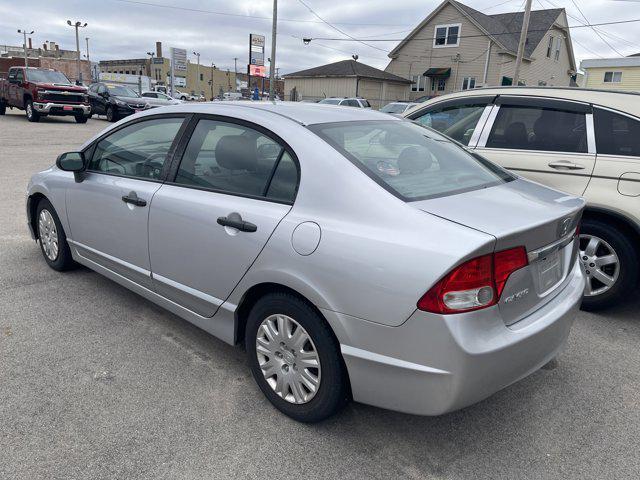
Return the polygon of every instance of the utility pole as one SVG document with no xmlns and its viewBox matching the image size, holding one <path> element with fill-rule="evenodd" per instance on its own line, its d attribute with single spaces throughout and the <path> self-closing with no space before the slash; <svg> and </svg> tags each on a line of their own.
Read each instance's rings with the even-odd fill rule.
<svg viewBox="0 0 640 480">
<path fill-rule="evenodd" d="M 27 35 L 31 35 L 35 32 L 34 31 L 26 32 L 28 31 L 21 29 L 17 29 L 17 33 L 23 34 L 24 40 L 24 50 L 25 68 L 29 67 L 28 66 L 28 58 L 27 39 Z"/>
<path fill-rule="evenodd" d="M 93 72 L 91 66 L 90 58 L 89 53 L 89 37 L 85 37 L 86 43 L 86 58 L 89 65 L 89 68 L 91 79 L 90 78 L 91 82 L 93 79 Z"/>
<path fill-rule="evenodd" d="M 149 62 L 149 75 L 151 78 L 151 69 L 153 68 L 154 70 L 154 78 L 156 81 L 156 86 L 158 82 L 158 77 L 157 70 L 153 66 L 153 59 L 156 53 L 152 52 L 146 52 L 146 54 L 150 57 Z"/>
<path fill-rule="evenodd" d="M 76 39 L 77 59 L 77 75 L 76 84 L 82 84 L 81 60 L 80 48 L 79 43 L 79 28 L 83 28 L 87 26 L 86 21 L 83 25 L 79 20 L 74 23 L 67 19 L 67 24 L 75 28 Z"/>
<path fill-rule="evenodd" d="M 270 60 L 270 78 L 269 89 L 269 97 L 270 101 L 275 101 L 275 75 L 276 53 L 277 20 L 277 0 L 273 0 L 273 7 L 272 30 L 272 40 Z"/>
<path fill-rule="evenodd" d="M 194 51 L 193 54 L 196 55 L 197 59 L 197 70 L 196 85 L 199 89 L 200 85 L 200 53 L 198 53 Z M 200 92 L 201 91 L 196 91 L 194 93 L 199 96 Z"/>
<path fill-rule="evenodd" d="M 524 15 L 520 39 L 518 49 L 515 68 L 513 79 L 513 86 L 518 86 L 519 79 L 521 67 L 527 35 L 529 25 L 530 15 L 532 4 L 532 0 L 527 0 Z"/>
<path fill-rule="evenodd" d="M 213 101 L 214 81 L 214 75 L 215 65 L 212 61 L 211 68 L 211 88 L 210 86 L 211 94 L 211 101 Z"/>
</svg>

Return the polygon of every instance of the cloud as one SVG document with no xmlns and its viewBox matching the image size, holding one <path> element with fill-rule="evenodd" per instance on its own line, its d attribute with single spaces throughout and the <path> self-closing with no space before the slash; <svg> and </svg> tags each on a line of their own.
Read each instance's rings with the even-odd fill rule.
<svg viewBox="0 0 640 480">
<path fill-rule="evenodd" d="M 267 58 L 270 48 L 272 0 L 242 2 L 185 0 L 172 3 L 168 0 L 140 0 L 188 9 L 224 12 L 239 16 L 227 16 L 112 0 L 92 1 L 68 0 L 30 0 L 28 9 L 13 0 L 0 0 L 0 44 L 20 45 L 23 39 L 16 32 L 17 28 L 34 29 L 33 44 L 40 45 L 46 40 L 58 42 L 62 48 L 71 49 L 75 48 L 75 32 L 66 23 L 66 19 L 87 21 L 89 26 L 81 31 L 82 39 L 89 36 L 91 59 L 141 58 L 154 49 L 156 41 L 162 41 L 166 54 L 170 46 L 201 52 L 201 63 L 233 69 L 233 58 L 237 57 L 240 71 L 245 69 L 248 53 L 248 37 L 251 32 L 267 36 Z M 386 38 L 391 41 L 371 43 L 382 51 L 351 41 L 315 40 L 305 47 L 301 37 L 344 37 L 338 32 L 317 20 L 298 0 L 280 0 L 277 64 L 281 72 L 288 72 L 346 58 L 358 53 L 361 61 L 383 69 L 389 61 L 386 55 L 406 33 L 393 33 L 412 29 L 441 2 L 433 0 L 403 0 L 395 3 L 384 0 L 305 0 L 318 14 L 352 36 Z M 614 21 L 640 15 L 640 7 L 632 2 L 603 2 L 599 0 L 579 0 L 580 7 L 590 22 Z M 600 27 L 605 39 L 625 55 L 640 52 L 640 29 L 637 24 Z M 609 57 L 617 55 L 589 28 L 572 29 L 577 60 L 602 56 Z M 490 14 L 516 10 L 522 6 L 522 0 L 513 0 L 496 8 L 496 0 L 467 0 L 467 5 Z M 582 17 L 570 0 L 535 0 L 534 9 L 563 7 L 577 19 L 568 18 L 571 25 L 578 24 Z"/>
</svg>

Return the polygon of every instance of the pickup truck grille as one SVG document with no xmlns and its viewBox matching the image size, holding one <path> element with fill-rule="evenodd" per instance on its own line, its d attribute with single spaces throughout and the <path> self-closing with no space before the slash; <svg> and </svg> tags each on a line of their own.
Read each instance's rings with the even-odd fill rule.
<svg viewBox="0 0 640 480">
<path fill-rule="evenodd" d="M 42 95 L 42 101 L 45 101 L 61 103 L 83 103 L 83 96 L 80 94 L 47 93 L 46 93 Z"/>
</svg>

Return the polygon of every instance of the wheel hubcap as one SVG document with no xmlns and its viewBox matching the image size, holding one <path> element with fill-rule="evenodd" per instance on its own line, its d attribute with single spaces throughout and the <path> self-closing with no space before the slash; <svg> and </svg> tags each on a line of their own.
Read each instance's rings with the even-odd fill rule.
<svg viewBox="0 0 640 480">
<path fill-rule="evenodd" d="M 38 229 L 41 246 L 46 256 L 49 260 L 54 261 L 57 259 L 59 249 L 57 231 L 54 219 L 49 211 L 44 209 L 40 212 L 38 224 Z"/>
<path fill-rule="evenodd" d="M 274 392 L 289 403 L 302 404 L 309 402 L 316 394 L 320 385 L 321 377 L 321 368 L 319 356 L 314 344 L 306 330 L 292 318 L 285 315 L 277 314 L 270 316 L 263 320 L 258 329 L 256 341 L 256 351 L 259 365 L 265 379 Z"/>
<path fill-rule="evenodd" d="M 615 251 L 609 243 L 598 237 L 591 235 L 581 234 L 580 238 L 579 259 L 587 280 L 585 292 L 585 296 L 595 296 L 604 293 L 612 288 L 618 278 L 620 269 L 619 259 Z"/>
<path fill-rule="evenodd" d="M 32 105 L 29 103 L 28 103 L 26 108 L 27 110 L 27 114 L 30 118 L 31 117 L 33 112 L 32 111 Z"/>
</svg>

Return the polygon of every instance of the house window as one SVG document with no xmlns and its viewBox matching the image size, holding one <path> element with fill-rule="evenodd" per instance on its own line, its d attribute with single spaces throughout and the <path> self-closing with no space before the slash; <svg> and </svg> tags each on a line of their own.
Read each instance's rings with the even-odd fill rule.
<svg viewBox="0 0 640 480">
<path fill-rule="evenodd" d="M 552 52 L 553 51 L 554 37 L 550 35 L 549 39 L 546 56 L 548 57 L 546 58 L 551 58 Z"/>
<path fill-rule="evenodd" d="M 200 73 L 200 81 L 203 81 L 203 73 Z"/>
<path fill-rule="evenodd" d="M 450 47 L 454 47 L 459 46 L 461 24 L 452 24 L 448 25 L 437 25 L 435 28 L 434 42 L 433 45 L 435 48 Z"/>
<path fill-rule="evenodd" d="M 411 91 L 424 91 L 426 82 L 426 77 L 425 77 L 421 75 L 413 75 L 411 78 L 412 82 L 411 89 Z"/>
<path fill-rule="evenodd" d="M 559 60 L 562 43 L 562 38 L 560 37 L 558 37 L 556 43 L 556 48 L 554 57 L 555 61 L 558 61 Z"/>
<path fill-rule="evenodd" d="M 463 79 L 462 86 L 462 90 L 472 89 L 476 87 L 476 78 L 474 77 L 464 77 Z"/>
<path fill-rule="evenodd" d="M 620 71 L 607 71 L 604 75 L 604 83 L 621 83 L 622 81 L 622 72 Z"/>
</svg>

